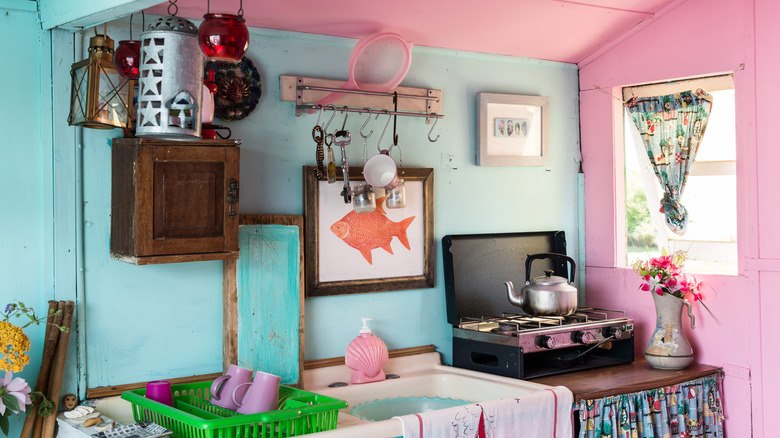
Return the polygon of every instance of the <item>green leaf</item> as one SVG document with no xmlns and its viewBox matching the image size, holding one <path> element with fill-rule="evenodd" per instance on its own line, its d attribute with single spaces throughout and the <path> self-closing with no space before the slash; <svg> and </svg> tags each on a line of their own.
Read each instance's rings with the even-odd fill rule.
<svg viewBox="0 0 780 438">
<path fill-rule="evenodd" d="M 7 437 L 9 430 L 9 423 L 8 416 L 4 415 L 0 417 L 0 429 Z"/>
<path fill-rule="evenodd" d="M 6 394 L 2 396 L 2 398 L 3 402 L 6 407 L 7 408 L 17 412 L 20 410 L 18 400 L 13 395 L 9 394 Z"/>
</svg>

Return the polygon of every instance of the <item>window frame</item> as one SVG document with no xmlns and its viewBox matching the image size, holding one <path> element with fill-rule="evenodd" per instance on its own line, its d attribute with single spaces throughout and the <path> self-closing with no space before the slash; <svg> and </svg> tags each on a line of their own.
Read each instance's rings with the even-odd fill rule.
<svg viewBox="0 0 780 438">
<path fill-rule="evenodd" d="M 734 160 L 714 160 L 702 161 L 697 159 L 690 172 L 689 177 L 722 175 L 727 176 L 733 175 L 738 186 L 737 161 L 737 144 L 736 121 L 738 116 L 736 112 L 736 96 L 735 81 L 733 73 L 675 81 L 627 86 L 621 88 L 624 103 L 633 98 L 637 98 L 671 94 L 698 88 L 711 92 L 726 90 L 734 90 L 735 94 L 735 136 L 734 140 L 735 156 Z M 640 177 L 646 193 L 648 207 L 654 229 L 665 229 L 664 216 L 658 210 L 657 205 L 660 189 L 649 163 L 645 163 L 640 160 Z M 736 259 L 733 263 L 733 269 L 725 275 L 737 275 L 739 262 L 739 223 L 735 229 L 736 242 L 728 242 L 721 239 L 704 240 L 700 239 L 682 239 L 676 238 L 668 233 L 662 236 L 655 232 L 656 241 L 659 247 L 676 248 L 675 243 L 686 242 L 700 242 L 705 245 L 719 245 L 736 244 Z M 630 115 L 623 107 L 623 177 L 625 181 L 627 173 L 625 158 L 627 147 L 626 137 L 633 128 L 628 122 Z M 626 257 L 624 261 L 628 267 L 631 262 L 628 258 L 628 246 L 625 238 L 622 243 Z M 626 189 L 625 184 L 622 192 L 623 204 L 623 217 L 625 217 L 626 199 Z M 737 196 L 734 208 L 737 209 L 739 191 L 736 186 Z M 642 144 L 637 144 L 638 150 Z M 710 263 L 703 260 L 701 263 Z M 642 153 L 636 156 L 641 157 Z"/>
</svg>

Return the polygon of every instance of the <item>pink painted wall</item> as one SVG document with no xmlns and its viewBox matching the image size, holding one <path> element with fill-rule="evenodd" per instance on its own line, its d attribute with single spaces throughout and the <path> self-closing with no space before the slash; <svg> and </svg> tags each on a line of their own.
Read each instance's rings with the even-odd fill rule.
<svg viewBox="0 0 780 438">
<path fill-rule="evenodd" d="M 728 437 L 774 436 L 770 395 L 780 390 L 780 375 L 772 372 L 780 361 L 780 350 L 775 345 L 775 333 L 780 333 L 780 320 L 772 311 L 780 307 L 780 294 L 776 293 L 780 278 L 780 194 L 779 149 L 777 143 L 776 99 L 780 94 L 780 29 L 776 24 L 780 16 L 780 2 L 772 0 L 680 0 L 580 65 L 581 107 L 581 130 L 585 178 L 586 301 L 588 305 L 623 308 L 636 320 L 636 353 L 643 351 L 654 322 L 654 311 L 651 297 L 637 290 L 638 278 L 630 269 L 621 267 L 625 256 L 622 244 L 625 232 L 622 204 L 623 179 L 622 106 L 607 93 L 619 96 L 622 86 L 731 72 L 735 71 L 737 118 L 737 152 L 739 276 L 699 275 L 705 286 L 706 303 L 716 316 L 717 320 L 700 308 L 696 312 L 696 330 L 688 330 L 699 362 L 723 367 L 726 375 L 724 386 L 727 433 Z"/>
</svg>

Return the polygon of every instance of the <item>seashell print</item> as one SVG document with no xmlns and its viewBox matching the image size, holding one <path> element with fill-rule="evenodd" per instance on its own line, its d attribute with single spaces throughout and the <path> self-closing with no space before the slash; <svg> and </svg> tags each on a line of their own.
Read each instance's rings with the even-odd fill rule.
<svg viewBox="0 0 780 438">
<path fill-rule="evenodd" d="M 360 336 L 354 339 L 348 347 L 345 356 L 345 364 L 355 371 L 352 376 L 352 383 L 364 383 L 381 380 L 384 380 L 385 376 L 382 368 L 389 358 L 386 344 L 376 336 L 371 335 L 369 336 Z"/>
</svg>

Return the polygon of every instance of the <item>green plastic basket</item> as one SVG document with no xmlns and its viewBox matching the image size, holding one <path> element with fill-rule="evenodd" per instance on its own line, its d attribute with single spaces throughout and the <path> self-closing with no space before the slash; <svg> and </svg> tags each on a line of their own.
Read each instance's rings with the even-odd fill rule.
<svg viewBox="0 0 780 438">
<path fill-rule="evenodd" d="M 175 438 L 282 438 L 335 429 L 339 410 L 349 406 L 345 401 L 285 386 L 280 386 L 278 410 L 254 414 L 244 415 L 209 403 L 211 381 L 171 385 L 174 403 L 173 407 L 158 402 L 145 397 L 146 389 L 140 389 L 123 392 L 121 397 L 131 403 L 135 421 L 152 421 L 173 431 Z"/>
</svg>

